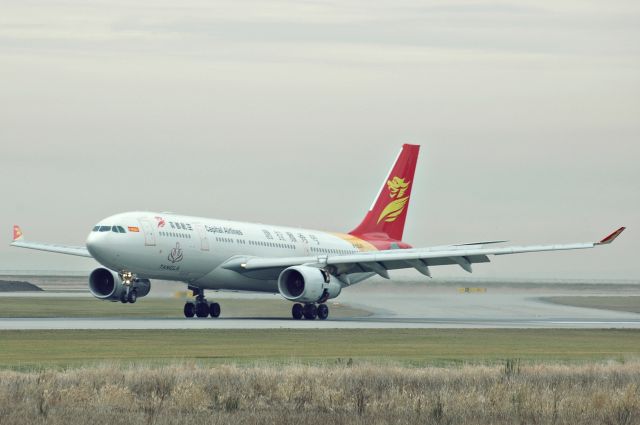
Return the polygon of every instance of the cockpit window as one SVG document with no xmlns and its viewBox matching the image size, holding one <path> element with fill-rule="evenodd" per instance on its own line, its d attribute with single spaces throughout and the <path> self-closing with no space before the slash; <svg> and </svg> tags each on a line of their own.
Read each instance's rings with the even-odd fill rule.
<svg viewBox="0 0 640 425">
<path fill-rule="evenodd" d="M 100 227 L 101 226 L 94 226 L 92 230 L 94 232 L 99 231 Z"/>
<path fill-rule="evenodd" d="M 99 231 L 102 232 L 106 232 L 111 231 L 111 226 L 100 226 L 100 227 Z"/>
<path fill-rule="evenodd" d="M 125 229 L 121 226 L 117 226 L 119 232 L 122 233 L 126 233 Z"/>
</svg>

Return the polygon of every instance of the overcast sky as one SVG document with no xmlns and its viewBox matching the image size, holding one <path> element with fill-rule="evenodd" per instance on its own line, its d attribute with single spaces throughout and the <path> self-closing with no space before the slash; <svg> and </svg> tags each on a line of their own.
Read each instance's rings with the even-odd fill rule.
<svg viewBox="0 0 640 425">
<path fill-rule="evenodd" d="M 5 229 L 6 244 L 0 244 L 0 269 L 92 270 L 93 261 L 8 247 L 13 222 L 21 224 L 28 239 L 82 245 L 92 225 L 112 213 L 144 209 L 348 232 L 359 223 L 403 141 L 422 145 L 404 239 L 417 246 L 502 238 L 521 244 L 596 240 L 622 224 L 630 228 L 613 246 L 589 251 L 497 257 L 492 264 L 476 266 L 477 277 L 639 278 L 638 249 L 640 222 L 640 3 L 636 1 L 513 1 L 509 2 L 409 1 L 125 1 L 4 1 L 0 7 L 0 228 Z M 435 276 L 462 276 L 455 267 L 434 269 Z"/>
</svg>

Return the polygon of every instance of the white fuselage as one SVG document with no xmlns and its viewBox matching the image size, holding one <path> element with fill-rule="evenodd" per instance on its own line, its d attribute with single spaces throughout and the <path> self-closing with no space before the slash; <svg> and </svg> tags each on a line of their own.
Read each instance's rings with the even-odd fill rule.
<svg viewBox="0 0 640 425">
<path fill-rule="evenodd" d="M 182 281 L 206 289 L 221 289 L 255 291 L 277 293 L 277 280 L 272 276 L 248 276 L 221 267 L 225 262 L 235 258 L 324 256 L 334 254 L 345 254 L 374 249 L 369 243 L 349 235 L 304 229 L 185 216 L 167 213 L 139 212 L 129 212 L 108 217 L 98 223 L 87 239 L 87 249 L 99 263 L 114 271 L 130 271 L 143 278 Z"/>
</svg>

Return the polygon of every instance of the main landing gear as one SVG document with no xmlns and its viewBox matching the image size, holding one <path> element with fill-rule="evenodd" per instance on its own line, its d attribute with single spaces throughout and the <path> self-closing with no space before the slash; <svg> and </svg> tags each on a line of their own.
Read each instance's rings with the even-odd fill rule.
<svg viewBox="0 0 640 425">
<path fill-rule="evenodd" d="M 185 317 L 190 318 L 196 316 L 199 318 L 205 318 L 209 316 L 213 318 L 219 317 L 221 310 L 220 306 L 217 302 L 208 303 L 204 295 L 204 289 L 190 287 L 196 297 L 195 302 L 186 302 L 184 308 L 184 313 Z"/>
<path fill-rule="evenodd" d="M 297 303 L 292 306 L 292 318 L 298 320 L 304 318 L 308 320 L 313 320 L 317 318 L 321 320 L 327 319 L 329 315 L 329 309 L 327 305 L 323 303 L 317 305 L 312 303 L 304 305 Z"/>
</svg>

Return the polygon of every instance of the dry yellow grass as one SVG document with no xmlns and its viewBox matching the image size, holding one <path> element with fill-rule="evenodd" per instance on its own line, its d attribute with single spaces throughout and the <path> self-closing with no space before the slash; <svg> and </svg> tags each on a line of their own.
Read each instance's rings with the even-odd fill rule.
<svg viewBox="0 0 640 425">
<path fill-rule="evenodd" d="M 578 365 L 520 365 L 517 361 L 498 366 L 466 366 L 450 368 L 413 368 L 393 365 L 353 364 L 344 362 L 333 366 L 273 365 L 244 367 L 231 365 L 207 367 L 184 363 L 158 368 L 123 367 L 119 364 L 62 371 L 28 372 L 0 371 L 0 423 L 5 424 L 162 424 L 209 424 L 224 423 L 259 424 L 383 424 L 640 424 L 640 362 Z"/>
</svg>

